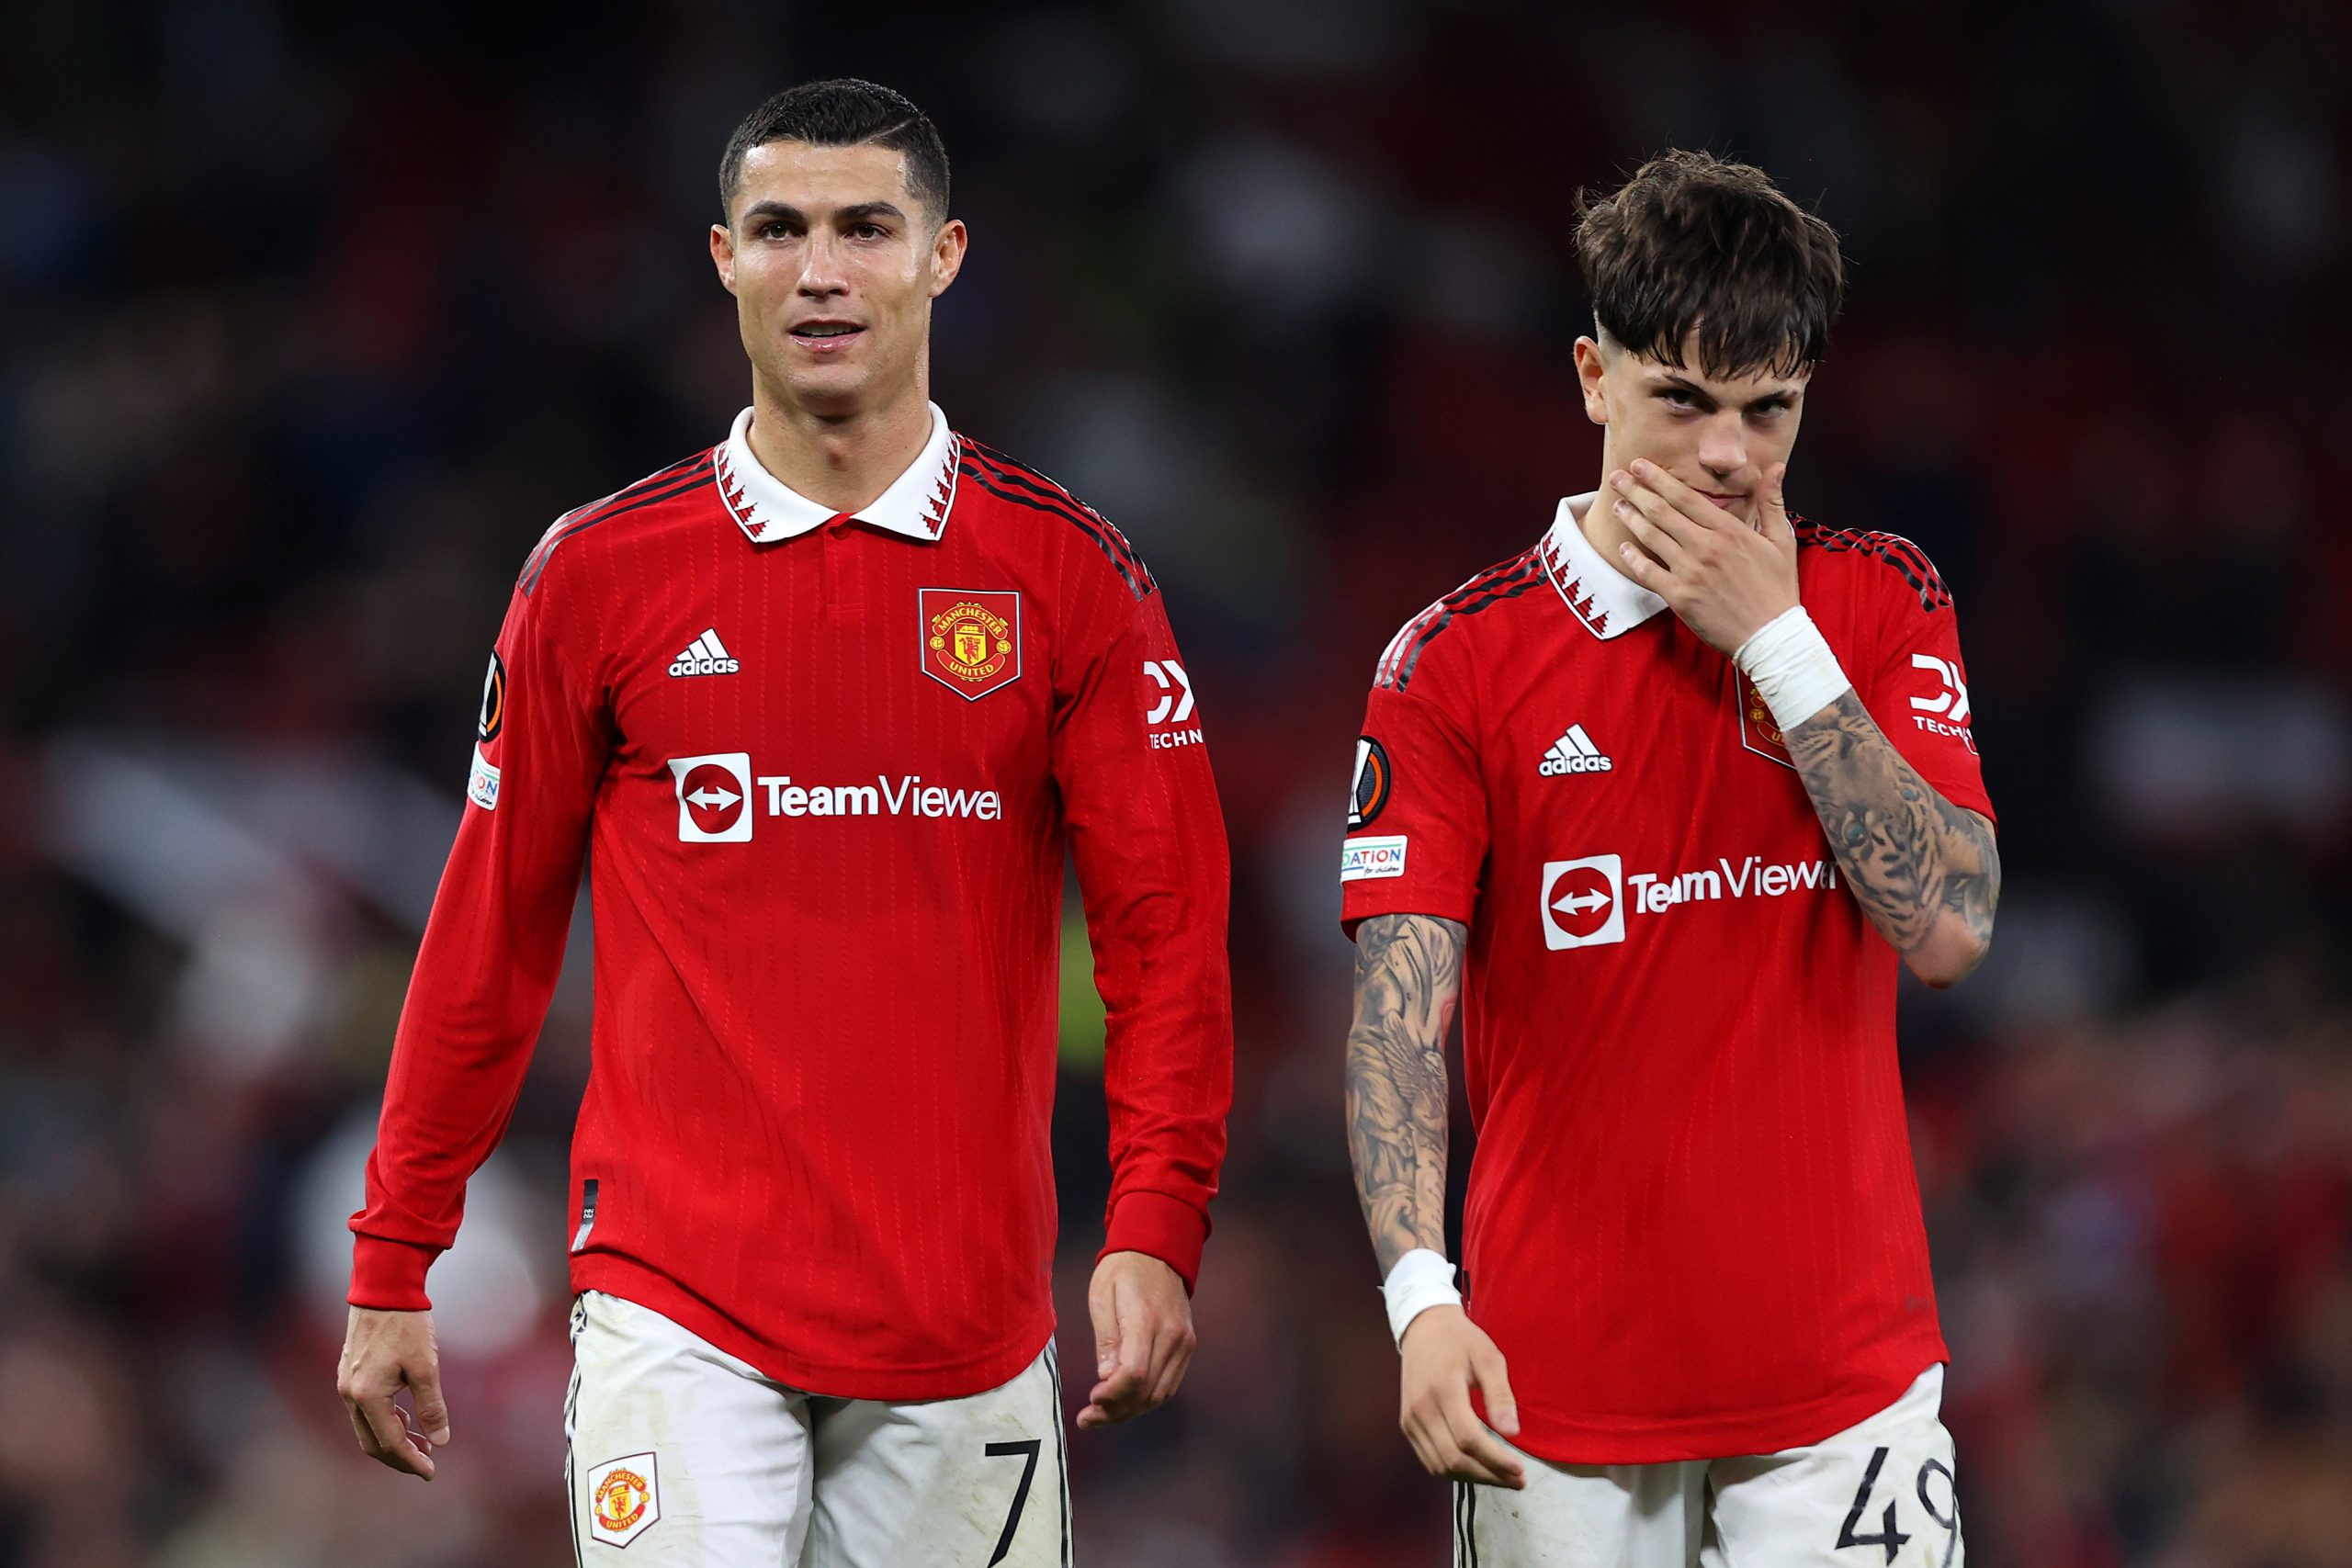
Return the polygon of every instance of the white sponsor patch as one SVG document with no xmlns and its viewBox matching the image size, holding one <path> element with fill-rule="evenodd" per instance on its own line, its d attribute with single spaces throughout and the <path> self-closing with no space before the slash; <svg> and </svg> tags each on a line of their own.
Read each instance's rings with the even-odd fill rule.
<svg viewBox="0 0 2352 1568">
<path fill-rule="evenodd" d="M 739 842 L 751 840 L 754 816 L 751 808 L 752 768 L 748 752 L 732 752 L 666 760 L 673 776 L 679 808 L 679 838 L 682 842 Z"/>
<path fill-rule="evenodd" d="M 585 1503 L 592 1536 L 598 1541 L 624 1548 L 660 1519 L 656 1454 L 645 1451 L 592 1466 L 587 1472 Z"/>
<path fill-rule="evenodd" d="M 467 790 L 468 799 L 486 810 L 495 810 L 497 804 L 501 780 L 501 771 L 490 763 L 478 749 L 474 756 Z"/>
<path fill-rule="evenodd" d="M 1344 840 L 1340 878 L 1344 882 L 1403 876 L 1406 869 L 1408 840 L 1405 835 L 1384 837 L 1363 837 Z"/>
<path fill-rule="evenodd" d="M 1610 854 L 1545 863 L 1543 869 L 1541 908 L 1546 947 L 1553 952 L 1624 941 L 1622 857 Z"/>
</svg>

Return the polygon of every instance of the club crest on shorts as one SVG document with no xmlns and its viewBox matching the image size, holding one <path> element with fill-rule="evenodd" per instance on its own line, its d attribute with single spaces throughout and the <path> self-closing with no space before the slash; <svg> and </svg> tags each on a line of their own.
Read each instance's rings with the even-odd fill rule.
<svg viewBox="0 0 2352 1568">
<path fill-rule="evenodd" d="M 919 591 L 923 672 L 971 701 L 1018 680 L 1021 671 L 1020 594 L 1014 591 L 980 591 L 925 588 Z"/>
<path fill-rule="evenodd" d="M 592 1536 L 598 1541 L 625 1548 L 660 1518 L 656 1454 L 646 1452 L 626 1456 L 594 1466 L 587 1472 L 587 1501 Z"/>
<path fill-rule="evenodd" d="M 1785 737 L 1773 716 L 1769 705 L 1754 682 L 1743 672 L 1736 673 L 1736 694 L 1742 742 L 1747 750 L 1791 768 L 1796 767 L 1788 751 Z"/>
</svg>

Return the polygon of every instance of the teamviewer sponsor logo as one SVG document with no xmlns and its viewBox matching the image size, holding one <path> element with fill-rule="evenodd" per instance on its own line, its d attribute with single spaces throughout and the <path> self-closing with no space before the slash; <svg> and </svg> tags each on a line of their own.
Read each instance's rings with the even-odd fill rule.
<svg viewBox="0 0 2352 1568">
<path fill-rule="evenodd" d="M 757 781 L 764 795 L 766 814 L 772 817 L 867 817 L 879 816 L 1001 820 L 1002 799 L 995 790 L 973 790 L 925 784 L 920 775 L 876 776 L 875 784 L 797 784 L 790 775 L 761 775 Z"/>
<path fill-rule="evenodd" d="M 1622 858 L 1614 853 L 1544 863 L 1542 885 L 1542 913 L 1546 947 L 1555 951 L 1623 942 L 1625 932 Z"/>
<path fill-rule="evenodd" d="M 1719 857 L 1712 867 L 1668 873 L 1623 873 L 1621 856 L 1614 854 L 1544 863 L 1542 887 L 1542 917 L 1547 948 L 1555 951 L 1623 942 L 1626 936 L 1626 913 L 1660 916 L 1686 904 L 1758 897 L 1777 898 L 1794 894 L 1835 890 L 1839 885 L 1835 863 L 1826 860 L 1768 863 L 1761 856 Z"/>
<path fill-rule="evenodd" d="M 745 842 L 752 838 L 755 815 L 789 818 L 904 818 L 1001 821 L 1005 812 L 1000 792 L 927 784 L 920 774 L 876 775 L 872 783 L 799 783 L 790 774 L 753 775 L 750 755 L 740 751 L 669 760 L 679 806 L 679 839 L 687 843 Z"/>
<path fill-rule="evenodd" d="M 1837 888 L 1838 885 L 1835 863 L 1826 860 L 1769 863 L 1751 854 L 1736 863 L 1726 857 L 1718 859 L 1713 867 L 1669 874 L 1636 874 L 1627 878 L 1636 913 L 1660 914 L 1680 904 L 1756 897 L 1779 897 L 1795 892 Z"/>
<path fill-rule="evenodd" d="M 687 843 L 743 842 L 752 837 L 753 818 L 751 808 L 752 770 L 749 753 L 735 752 L 669 760 L 679 805 L 679 839 Z"/>
</svg>

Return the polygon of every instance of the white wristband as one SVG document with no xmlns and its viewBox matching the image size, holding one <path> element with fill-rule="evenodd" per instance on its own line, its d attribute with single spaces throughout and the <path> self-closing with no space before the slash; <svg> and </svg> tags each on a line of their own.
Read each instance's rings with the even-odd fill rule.
<svg viewBox="0 0 2352 1568">
<path fill-rule="evenodd" d="M 1438 1251 L 1418 1247 L 1402 1256 L 1389 1272 L 1382 1287 L 1393 1336 L 1400 1348 L 1407 1327 L 1420 1312 L 1439 1305 L 1459 1305 L 1463 1298 L 1453 1283 L 1456 1267 Z"/>
<path fill-rule="evenodd" d="M 1753 681 L 1783 733 L 1808 719 L 1852 686 L 1827 643 L 1803 607 L 1787 610 L 1753 634 L 1734 654 L 1734 662 Z"/>
</svg>

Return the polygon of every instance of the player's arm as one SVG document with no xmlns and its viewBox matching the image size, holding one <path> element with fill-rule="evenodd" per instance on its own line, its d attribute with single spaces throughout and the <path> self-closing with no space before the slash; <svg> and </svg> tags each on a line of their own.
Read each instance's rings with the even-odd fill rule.
<svg viewBox="0 0 2352 1568">
<path fill-rule="evenodd" d="M 579 885 L 590 812 L 608 750 L 600 707 L 574 675 L 543 620 L 554 585 L 542 577 L 535 596 L 515 592 L 487 683 L 467 803 L 427 926 L 396 1034 L 376 1145 L 366 1166 L 366 1206 L 351 1219 L 356 1247 L 347 1334 L 336 1381 L 362 1450 L 393 1468 L 431 1480 L 435 1450 L 450 1440 L 424 1277 L 431 1263 L 456 1238 L 467 1182 L 505 1131 L 556 982 Z M 393 1399 L 403 1386 L 413 1391 L 419 1432 L 410 1433 Z"/>
<path fill-rule="evenodd" d="M 1344 1101 L 1351 1167 L 1380 1269 L 1390 1328 L 1400 1350 L 1400 1427 L 1430 1474 L 1515 1488 L 1524 1484 L 1521 1464 L 1498 1436 L 1519 1431 L 1504 1355 L 1465 1314 L 1444 1248 L 1448 1092 L 1443 1045 L 1462 993 L 1469 922 L 1476 909 L 1488 842 L 1487 798 L 1475 716 L 1476 670 L 1462 644 L 1433 642 L 1446 600 L 1407 621 L 1380 660 L 1357 746 L 1340 872 L 1342 925 L 1356 942 L 1354 1013 L 1347 1045 Z M 1492 1429 L 1479 1420 L 1472 1392 L 1483 1397 Z"/>
<path fill-rule="evenodd" d="M 1074 656 L 1057 675 L 1054 764 L 1106 1016 L 1104 1071 L 1113 1178 L 1104 1243 L 1090 1289 L 1099 1380 L 1078 1420 L 1086 1428 L 1127 1420 L 1162 1404 L 1180 1386 L 1195 1344 L 1190 1304 L 1225 1152 L 1233 1067 L 1230 987 L 1226 945 L 1230 865 L 1223 820 L 1190 689 L 1159 593 L 1138 570 L 1139 598 L 1124 577 L 1102 572 L 1097 600 L 1073 624 Z"/>
<path fill-rule="evenodd" d="M 1934 787 L 1889 739 L 1798 603 L 1795 537 L 1781 495 L 1784 465 L 1768 476 L 1764 520 L 1751 529 L 1649 463 L 1610 476 L 1615 511 L 1647 553 L 1623 547 L 1624 568 L 1634 581 L 1658 593 L 1695 633 L 1742 665 L 1770 705 L 1840 865 L 1862 910 L 1917 975 L 1932 987 L 1953 985 L 1974 969 L 1988 948 L 1999 889 L 2000 866 L 1992 824 Z"/>
<path fill-rule="evenodd" d="M 1348 1141 L 1358 1194 L 1382 1272 L 1404 1361 L 1400 1426 L 1429 1473 L 1487 1484 L 1522 1485 L 1521 1464 L 1478 1418 L 1469 1394 L 1479 1388 L 1498 1430 L 1515 1433 L 1517 1425 L 1503 1358 L 1487 1336 L 1468 1320 L 1451 1284 L 1453 1269 L 1443 1258 L 1449 1091 L 1443 1045 L 1459 998 L 1467 928 L 1456 921 L 1416 913 L 1365 918 L 1356 928 L 1354 1018 L 1347 1041 L 1345 1100 Z"/>
</svg>

